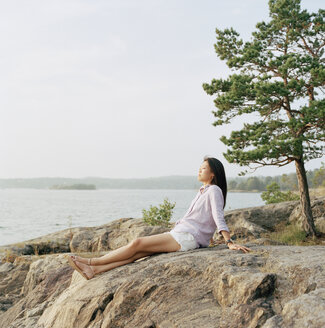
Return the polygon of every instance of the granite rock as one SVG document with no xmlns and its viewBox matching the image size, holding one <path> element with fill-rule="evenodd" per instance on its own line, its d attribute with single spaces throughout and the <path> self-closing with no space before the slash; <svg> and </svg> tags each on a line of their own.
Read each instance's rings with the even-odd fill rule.
<svg viewBox="0 0 325 328">
<path fill-rule="evenodd" d="M 222 328 L 241 327 L 285 328 L 290 327 L 320 327 L 325 325 L 325 246 L 263 246 L 246 243 L 253 250 L 249 253 L 230 250 L 223 245 L 184 252 L 158 253 L 100 274 L 87 281 L 80 274 L 69 267 L 63 254 L 48 255 L 30 264 L 20 300 L 0 316 L 0 327 L 36 327 L 40 328 L 65 327 L 102 327 L 218 327 Z"/>
</svg>

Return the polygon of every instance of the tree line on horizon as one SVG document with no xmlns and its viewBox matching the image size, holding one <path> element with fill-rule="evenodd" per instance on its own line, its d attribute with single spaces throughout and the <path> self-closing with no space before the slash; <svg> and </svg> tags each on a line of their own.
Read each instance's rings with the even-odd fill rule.
<svg viewBox="0 0 325 328">
<path fill-rule="evenodd" d="M 235 178 L 231 179 L 227 182 L 228 190 L 245 190 L 250 191 L 254 190 L 263 191 L 267 190 L 267 186 L 274 182 L 277 183 L 282 191 L 299 191 L 298 181 L 296 173 L 292 173 L 288 174 L 284 174 L 272 177 L 273 176 L 259 177 L 248 177 L 245 179 L 239 179 Z M 321 168 L 308 171 L 306 171 L 306 174 L 309 188 L 314 188 L 325 187 L 325 164 L 323 161 Z"/>
<path fill-rule="evenodd" d="M 64 185 L 68 186 L 82 184 L 93 185 L 98 189 L 160 189 L 197 189 L 203 184 L 198 181 L 196 176 L 168 176 L 166 177 L 136 179 L 120 179 L 98 178 L 84 178 L 80 179 L 70 178 L 42 178 L 20 179 L 0 179 L 0 188 L 23 188 L 50 189 L 56 185 L 60 185 L 62 190 Z M 266 191 L 269 184 L 276 182 L 279 186 L 281 191 L 285 191 L 289 190 L 294 191 L 298 191 L 298 181 L 296 173 L 292 173 L 275 176 L 241 177 L 229 178 L 227 180 L 228 191 L 234 190 L 249 191 Z M 312 188 L 325 187 L 325 163 L 322 161 L 322 166 L 318 169 L 311 170 L 306 173 L 308 181 L 308 185 Z"/>
</svg>

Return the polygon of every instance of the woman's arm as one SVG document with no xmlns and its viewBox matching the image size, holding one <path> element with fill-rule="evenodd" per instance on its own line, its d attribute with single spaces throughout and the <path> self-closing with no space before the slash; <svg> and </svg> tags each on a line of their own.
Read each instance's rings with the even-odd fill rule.
<svg viewBox="0 0 325 328">
<path fill-rule="evenodd" d="M 214 220 L 218 230 L 218 232 L 221 236 L 223 230 L 223 232 L 228 232 L 229 240 L 230 236 L 229 233 L 229 229 L 225 221 L 224 216 L 224 211 L 223 207 L 224 203 L 223 196 L 221 191 L 217 189 L 214 189 L 210 192 L 209 197 L 210 203 L 213 220 Z"/>
<path fill-rule="evenodd" d="M 229 249 L 236 250 L 241 250 L 245 253 L 246 253 L 252 250 L 251 249 L 245 246 L 243 246 L 230 242 L 227 245 Z M 223 236 L 225 239 L 226 240 L 230 239 L 230 235 L 228 231 L 222 230 L 221 232 Z"/>
<path fill-rule="evenodd" d="M 223 210 L 224 201 L 223 196 L 220 190 L 215 189 L 211 194 L 210 192 L 210 201 L 212 213 L 213 218 L 217 226 L 219 235 L 220 234 L 222 234 L 225 240 L 226 241 L 230 239 L 230 234 L 229 229 L 225 221 L 224 216 L 224 208 Z M 231 242 L 227 244 L 227 245 L 229 249 L 237 250 L 241 250 L 246 253 L 252 250 L 248 248 Z"/>
<path fill-rule="evenodd" d="M 223 236 L 225 240 L 226 241 L 230 239 L 230 233 L 229 232 L 225 230 L 222 230 L 220 231 Z"/>
</svg>

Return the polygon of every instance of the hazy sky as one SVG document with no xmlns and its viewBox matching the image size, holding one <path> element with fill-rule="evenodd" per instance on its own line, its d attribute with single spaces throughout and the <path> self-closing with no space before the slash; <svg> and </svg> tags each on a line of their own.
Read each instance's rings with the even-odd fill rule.
<svg viewBox="0 0 325 328">
<path fill-rule="evenodd" d="M 268 19 L 268 0 L 203 0 L 160 0 L 72 1 L 68 0 L 0 1 L 0 178 L 63 177 L 82 177 L 93 176 L 115 178 L 138 178 L 171 175 L 196 175 L 205 155 L 215 156 L 224 164 L 227 176 L 233 177 L 246 168 L 227 162 L 221 153 L 226 152 L 226 146 L 218 139 L 223 135 L 229 136 L 231 131 L 241 128 L 244 116 L 237 118 L 232 124 L 214 127 L 214 97 L 208 96 L 202 88 L 202 83 L 210 83 L 213 78 L 226 78 L 230 71 L 214 52 L 215 28 L 234 27 L 247 41 L 257 22 Z M 295 171 L 295 164 L 291 164 L 280 168 L 270 166 L 256 170 L 252 175 L 278 175 Z M 304 0 L 301 6 L 315 12 L 323 6 L 323 1 Z M 306 169 L 319 168 L 323 159 L 310 160 L 306 165 Z"/>
</svg>

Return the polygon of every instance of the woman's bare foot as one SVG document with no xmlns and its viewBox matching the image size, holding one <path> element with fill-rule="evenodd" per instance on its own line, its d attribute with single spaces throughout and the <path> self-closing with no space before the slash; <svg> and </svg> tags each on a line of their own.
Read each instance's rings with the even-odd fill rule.
<svg viewBox="0 0 325 328">
<path fill-rule="evenodd" d="M 89 266 L 88 264 L 85 264 L 76 260 L 74 261 L 77 266 L 84 272 L 89 279 L 93 278 L 94 277 L 96 273 L 93 266 Z"/>
<path fill-rule="evenodd" d="M 80 256 L 74 255 L 70 255 L 73 261 L 77 261 L 81 263 L 88 264 L 89 262 L 88 263 L 89 258 L 84 258 Z"/>
</svg>

